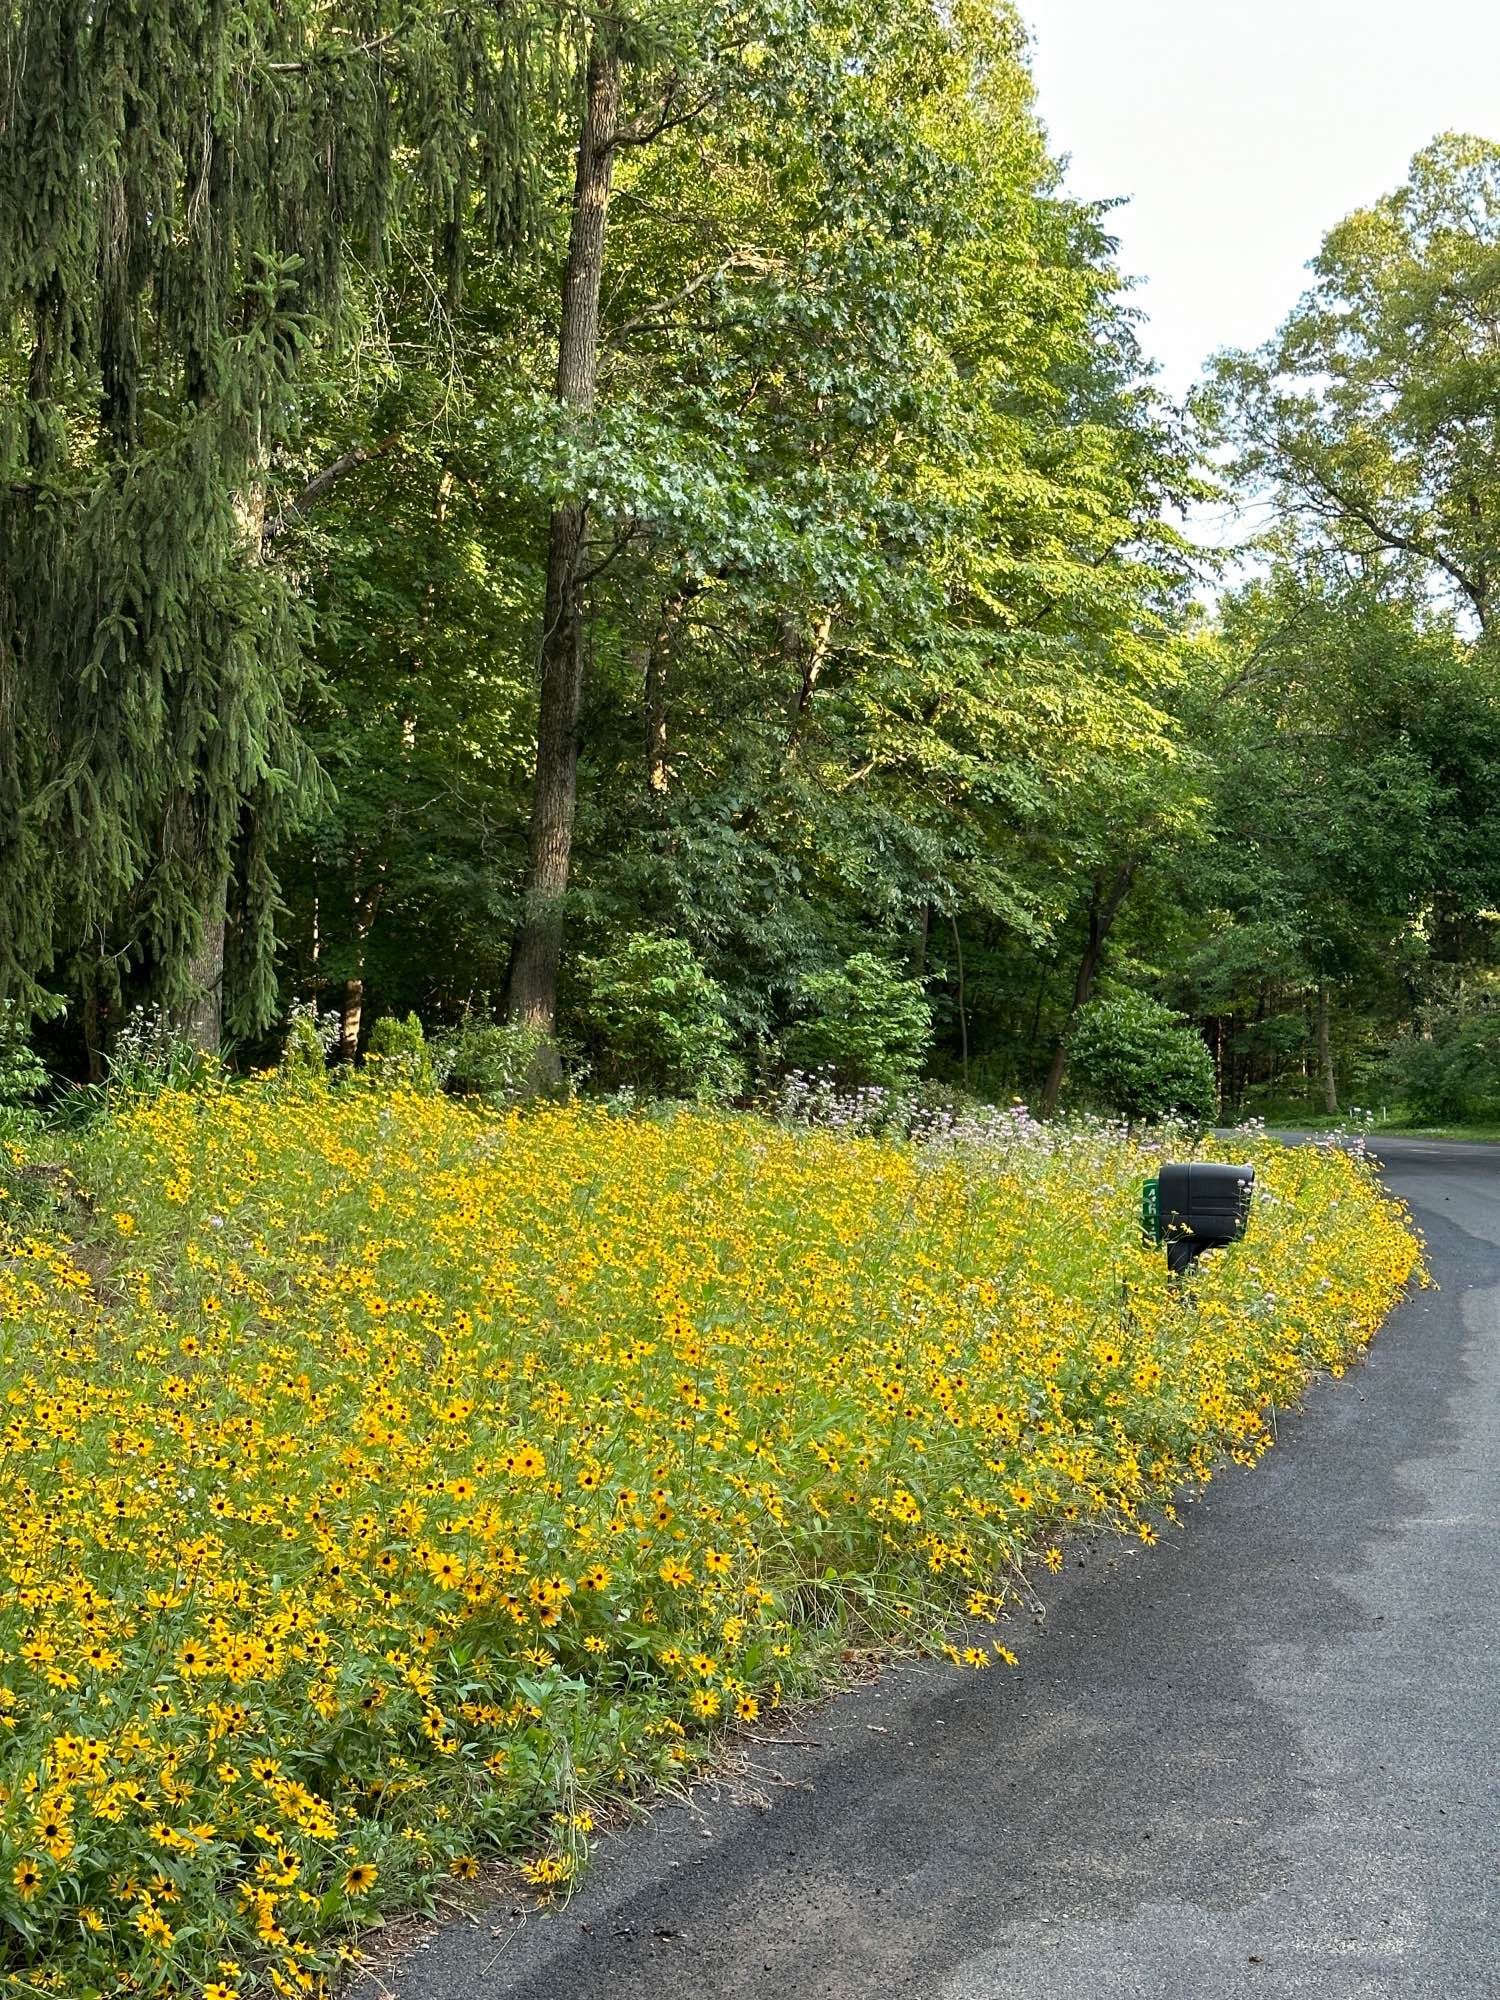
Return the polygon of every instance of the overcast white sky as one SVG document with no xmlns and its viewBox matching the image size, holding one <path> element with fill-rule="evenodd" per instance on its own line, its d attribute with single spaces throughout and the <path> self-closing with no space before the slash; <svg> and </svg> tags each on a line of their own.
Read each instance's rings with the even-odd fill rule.
<svg viewBox="0 0 1500 2000">
<path fill-rule="evenodd" d="M 1218 347 L 1255 345 L 1268 336 L 1307 283 L 1304 267 L 1335 220 L 1402 183 L 1410 156 L 1441 130 L 1463 130 L 1500 138 L 1500 0 L 1206 0 L 1019 0 L 1032 29 L 1040 108 L 1055 150 L 1071 155 L 1068 185 L 1081 197 L 1129 196 L 1113 219 L 1124 269 L 1145 280 L 1135 297 L 1151 316 L 1144 338 L 1171 393 L 1183 392 Z"/>
</svg>

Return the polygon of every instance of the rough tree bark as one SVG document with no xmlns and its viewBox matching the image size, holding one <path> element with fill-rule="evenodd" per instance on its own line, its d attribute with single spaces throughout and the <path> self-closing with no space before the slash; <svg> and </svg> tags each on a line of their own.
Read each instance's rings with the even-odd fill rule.
<svg viewBox="0 0 1500 2000">
<path fill-rule="evenodd" d="M 339 1060 L 352 1063 L 357 1057 L 362 1024 L 364 1003 L 364 982 L 362 969 L 346 978 L 340 1017 Z M 363 966 L 363 953 L 361 949 L 359 965 Z"/>
<path fill-rule="evenodd" d="M 641 652 L 644 735 L 647 787 L 654 800 L 664 799 L 669 789 L 667 694 L 671 656 L 678 620 L 692 591 L 685 589 L 661 601 L 654 635 Z"/>
<path fill-rule="evenodd" d="M 102 1083 L 107 1075 L 106 1040 L 110 1003 L 115 994 L 117 982 L 111 977 L 111 970 L 101 943 L 91 937 L 80 954 L 80 980 L 83 996 L 82 1023 L 90 1084 Z"/>
<path fill-rule="evenodd" d="M 1131 885 L 1136 865 L 1133 860 L 1122 863 L 1108 880 L 1102 872 L 1095 877 L 1090 896 L 1087 942 L 1078 967 L 1069 1011 L 1060 1032 L 1042 1094 L 1040 1109 L 1043 1116 L 1050 1116 L 1056 1109 L 1066 1070 L 1068 1032 L 1077 1013 L 1087 1004 L 1110 932 Z"/>
<path fill-rule="evenodd" d="M 339 1061 L 353 1062 L 357 1057 L 363 1017 L 365 990 L 364 975 L 368 944 L 383 896 L 385 884 L 380 878 L 366 892 L 362 885 L 362 855 L 355 854 L 351 879 L 351 903 L 355 949 L 354 967 L 346 978 L 340 1014 Z M 384 877 L 385 863 L 377 863 L 377 877 Z"/>
<path fill-rule="evenodd" d="M 555 1023 L 557 988 L 576 805 L 578 728 L 584 674 L 583 562 L 587 510 L 581 502 L 555 508 L 549 523 L 535 779 L 522 916 L 512 953 L 507 1006 L 509 1019 L 551 1031 Z M 611 23 L 596 24 L 590 49 L 560 319 L 556 397 L 562 405 L 582 414 L 592 406 L 596 387 L 605 232 L 619 122 L 620 60 Z"/>
<path fill-rule="evenodd" d="M 1320 981 L 1317 988 L 1316 1001 L 1316 1027 L 1318 1070 L 1327 1113 L 1336 1116 L 1340 1109 L 1331 1043 L 1329 995 L 1327 981 Z"/>
<path fill-rule="evenodd" d="M 229 878 L 225 872 L 208 892 L 202 917 L 198 945 L 187 967 L 189 995 L 178 1015 L 178 1030 L 193 1046 L 216 1058 L 221 1050 L 223 1027 L 223 995 Z"/>
<path fill-rule="evenodd" d="M 925 899 L 921 907 L 919 929 L 913 948 L 913 977 L 925 980 L 926 974 L 932 915 L 932 902 Z"/>
<path fill-rule="evenodd" d="M 789 616 L 782 621 L 782 656 L 799 668 L 799 681 L 789 717 L 785 756 L 786 763 L 793 763 L 799 754 L 801 734 L 808 710 L 830 652 L 833 615 L 832 610 L 824 610 L 815 618 L 810 634 L 804 635 L 793 618 Z"/>
<path fill-rule="evenodd" d="M 215 1059 L 220 1055 L 223 1038 L 225 954 L 231 872 L 223 869 L 208 884 L 203 905 L 198 946 L 189 963 L 187 996 L 177 1015 L 177 1030 L 196 1047 Z M 259 566 L 264 557 L 269 465 L 257 431 L 248 478 L 234 505 L 235 527 L 246 563 Z M 190 817 L 200 820 L 208 805 L 201 799 L 188 807 Z M 200 849 L 208 843 L 201 827 L 195 841 Z"/>
<path fill-rule="evenodd" d="M 960 1033 L 963 1088 L 969 1088 L 969 1053 L 964 964 L 960 931 L 956 914 L 950 912 L 950 917 L 957 961 L 957 1008 Z"/>
</svg>

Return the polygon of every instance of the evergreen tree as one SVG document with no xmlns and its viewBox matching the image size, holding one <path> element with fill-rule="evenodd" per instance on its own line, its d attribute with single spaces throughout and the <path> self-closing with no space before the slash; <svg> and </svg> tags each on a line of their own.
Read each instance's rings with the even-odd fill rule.
<svg viewBox="0 0 1500 2000">
<path fill-rule="evenodd" d="M 277 559 L 278 529 L 338 476 L 338 464 L 290 486 L 302 400 L 361 311 L 356 271 L 375 272 L 403 202 L 416 207 L 449 267 L 476 206 L 492 245 L 522 238 L 533 203 L 528 117 L 544 99 L 532 58 L 549 47 L 520 3 L 479 12 L 382 0 L 264 6 L 228 0 L 15 0 L 0 15 L 0 759 L 0 989 L 35 1007 L 60 970 L 79 978 L 96 1061 L 102 1018 L 135 966 L 204 1046 L 217 1046 L 226 989 L 233 1027 L 263 1022 L 272 1006 L 273 847 L 317 796 L 317 775 L 293 722 L 309 630 L 298 578 Z"/>
</svg>

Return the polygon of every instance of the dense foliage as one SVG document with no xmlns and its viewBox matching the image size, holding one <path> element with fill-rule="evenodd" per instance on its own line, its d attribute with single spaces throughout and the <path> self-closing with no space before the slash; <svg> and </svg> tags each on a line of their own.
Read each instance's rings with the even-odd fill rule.
<svg viewBox="0 0 1500 2000">
<path fill-rule="evenodd" d="M 158 1008 L 211 1052 L 225 1034 L 253 1056 L 296 1000 L 339 1017 L 339 1052 L 352 1060 L 378 1013 L 470 1035 L 505 1024 L 552 1041 L 574 1073 L 642 1091 L 756 1094 L 799 1065 L 897 1082 L 917 1066 L 986 1094 L 1066 1104 L 1075 1025 L 1095 1001 L 1142 990 L 1198 1022 L 1229 1104 L 1402 1093 L 1388 1050 L 1488 1000 L 1500 890 L 1492 805 L 1500 734 L 1489 664 L 1500 494 L 1494 306 L 1500 279 L 1500 151 L 1452 136 L 1418 156 L 1407 185 L 1330 232 L 1308 297 L 1262 353 L 1221 357 L 1191 425 L 1152 389 L 1102 211 L 1067 198 L 1033 107 L 1022 24 L 1007 0 L 632 0 L 458 9 L 419 0 L 109 9 L 7 0 L 0 31 L 0 996 L 45 1022 L 53 1065 L 100 1080 L 137 1004 Z M 1202 612 L 1177 519 L 1209 460 L 1274 514 L 1255 580 Z"/>
<path fill-rule="evenodd" d="M 1056 1533 L 1075 1521 L 1148 1541 L 1179 1480 L 1206 1481 L 1221 1453 L 1254 1464 L 1309 1373 L 1357 1353 L 1414 1269 L 1417 1249 L 1397 1207 L 1350 1154 L 1247 1139 L 1260 1182 L 1252 1236 L 1181 1291 L 1138 1237 L 1138 1188 L 1157 1151 L 1105 1128 L 1053 1129 L 1007 1113 L 918 1146 L 696 1111 L 657 1119 L 574 1105 L 496 1116 L 387 1080 L 393 1053 L 333 1085 L 286 1072 L 228 1090 L 129 1096 L 70 1152 L 89 1209 L 11 1227 L 18 1148 L 0 1168 L 0 1309 L 8 1375 L 0 1474 L 0 1731 L 0 1976 L 33 1993 L 319 1993 L 341 1935 L 500 1854 L 521 1859 L 540 1886 L 567 1882 L 608 1802 L 698 1763 L 725 1725 L 744 1728 L 823 1680 L 842 1646 L 888 1637 L 939 1645 L 970 1669 L 1006 1656 L 993 1620 L 1023 1556 L 1060 1565 Z"/>
<path fill-rule="evenodd" d="M 1209 924 L 1173 941 L 1176 995 L 1208 1021 L 1231 1098 L 1317 1095 L 1331 1112 L 1351 1092 L 1365 1102 L 1406 1098 L 1411 1066 L 1386 1055 L 1402 1034 L 1444 1035 L 1488 1002 L 1494 982 L 1500 883 L 1500 733 L 1491 598 L 1500 503 L 1500 352 L 1493 331 L 1500 294 L 1500 145 L 1450 134 L 1414 159 L 1407 185 L 1333 228 L 1314 264 L 1315 286 L 1263 352 L 1221 358 L 1204 408 L 1234 453 L 1236 477 L 1274 506 L 1269 573 L 1226 606 L 1219 634 L 1224 659 L 1202 726 L 1219 770 L 1217 839 L 1195 870 Z"/>
<path fill-rule="evenodd" d="M 1391 1065 L 1393 1076 L 1414 1119 L 1437 1124 L 1500 1124 L 1500 1013 L 1492 1004 L 1443 1014 L 1423 1032 L 1414 1032 L 1394 1045 Z"/>
<path fill-rule="evenodd" d="M 1094 1002 L 1077 1016 L 1069 1043 L 1075 1082 L 1085 1095 L 1107 1110 L 1114 1108 L 1132 1120 L 1160 1120 L 1177 1117 L 1211 1123 L 1216 1108 L 1215 1079 L 1209 1050 L 1190 1023 L 1147 995 L 1127 992 L 1108 1000 Z"/>
<path fill-rule="evenodd" d="M 241 1034 L 270 1019 L 265 973 L 278 883 L 284 990 L 342 1008 L 346 1052 L 359 1046 L 366 984 L 382 1012 L 517 1014 L 598 1044 L 589 973 L 641 934 L 683 941 L 721 1001 L 740 1074 L 762 1074 L 825 983 L 862 952 L 923 982 L 943 1042 L 961 1034 L 963 933 L 1046 942 L 1124 825 L 1165 823 L 1183 810 L 1171 716 L 1181 565 L 1162 508 L 1192 488 L 1188 456 L 1144 378 L 1099 215 L 1065 199 L 1032 111 L 1019 24 L 1003 3 L 926 13 L 882 0 L 503 12 L 493 41 L 459 47 L 452 10 L 288 8 L 242 32 L 236 16 L 160 9 L 121 82 L 104 20 L 69 16 L 56 47 L 18 0 L 4 30 L 26 108 L 0 169 L 14 239 L 0 244 L 14 566 L 4 603 L 6 878 L 9 988 L 30 1005 L 63 998 L 97 1074 L 134 1000 L 159 1000 L 212 1035 L 220 985 Z M 56 102 L 102 161 L 96 207 L 55 214 L 27 182 L 42 107 Z M 100 216 L 119 206 L 142 221 L 106 311 L 97 300 Z M 80 757 L 30 696 L 121 703 Z M 103 342 L 49 365 L 60 315 Z M 138 147 L 117 142 L 123 93 L 149 115 Z M 233 176 L 236 209 L 215 205 L 213 175 Z"/>
</svg>

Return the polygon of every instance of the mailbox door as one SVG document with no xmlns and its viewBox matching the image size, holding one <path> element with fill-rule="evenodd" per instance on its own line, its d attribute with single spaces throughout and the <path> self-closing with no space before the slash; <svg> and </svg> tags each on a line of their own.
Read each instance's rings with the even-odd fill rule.
<svg viewBox="0 0 1500 2000">
<path fill-rule="evenodd" d="M 1251 1166 L 1214 1162 L 1164 1163 L 1160 1171 L 1160 1209 L 1163 1232 L 1168 1239 L 1185 1234 L 1206 1242 L 1221 1243 L 1235 1241 L 1244 1235 L 1255 1173 Z"/>
</svg>

